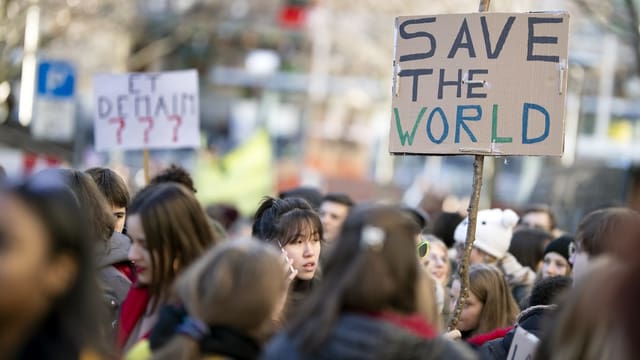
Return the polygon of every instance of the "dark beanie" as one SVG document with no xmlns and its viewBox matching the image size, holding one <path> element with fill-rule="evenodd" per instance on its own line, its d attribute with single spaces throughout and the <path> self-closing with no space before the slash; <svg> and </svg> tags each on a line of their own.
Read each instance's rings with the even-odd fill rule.
<svg viewBox="0 0 640 360">
<path fill-rule="evenodd" d="M 565 258 L 569 263 L 569 245 L 573 242 L 574 238 L 569 235 L 563 235 L 551 241 L 545 248 L 544 251 L 544 255 L 550 252 L 554 252 L 559 254 Z"/>
</svg>

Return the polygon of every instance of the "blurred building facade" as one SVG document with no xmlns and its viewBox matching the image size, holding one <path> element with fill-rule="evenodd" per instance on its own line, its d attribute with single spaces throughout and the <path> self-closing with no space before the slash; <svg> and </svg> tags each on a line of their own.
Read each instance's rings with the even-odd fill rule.
<svg viewBox="0 0 640 360">
<path fill-rule="evenodd" d="M 24 175 L 28 157 L 43 157 L 39 164 L 67 163 L 81 168 L 98 165 L 114 166 L 130 177 L 133 185 L 141 185 L 142 152 L 95 153 L 92 148 L 93 130 L 92 75 L 98 72 L 153 71 L 196 68 L 200 75 L 202 146 L 200 150 L 152 151 L 153 169 L 178 161 L 196 173 L 200 187 L 214 187 L 224 179 L 254 193 L 267 193 L 302 184 L 352 193 L 355 198 L 403 199 L 407 203 L 437 209 L 448 194 L 463 199 L 471 192 L 471 157 L 391 157 L 387 150 L 390 113 L 390 90 L 394 16 L 405 15 L 476 12 L 478 1 L 274 0 L 38 0 L 0 0 L 0 163 L 7 163 L 16 176 Z M 487 162 L 483 204 L 519 207 L 531 202 L 546 202 L 558 211 L 562 223 L 570 230 L 583 213 L 594 207 L 616 202 L 640 207 L 640 69 L 637 4 L 623 0 L 521 1 L 493 0 L 492 11 L 517 11 L 568 10 L 571 14 L 569 93 L 567 103 L 565 156 L 561 158 L 500 158 Z M 29 9 L 39 8 L 37 59 L 61 59 L 73 63 L 77 72 L 75 136 L 65 143 L 34 139 L 20 121 L 19 111 Z M 267 166 L 231 170 L 228 166 L 233 156 L 270 162 Z M 238 201 L 222 190 L 208 192 L 203 201 Z M 262 131 L 269 135 L 267 145 L 259 141 Z M 257 156 L 269 151 L 272 157 Z"/>
</svg>

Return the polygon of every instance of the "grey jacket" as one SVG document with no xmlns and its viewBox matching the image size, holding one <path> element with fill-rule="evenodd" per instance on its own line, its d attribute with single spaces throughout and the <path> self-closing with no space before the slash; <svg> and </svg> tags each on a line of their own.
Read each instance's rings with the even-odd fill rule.
<svg viewBox="0 0 640 360">
<path fill-rule="evenodd" d="M 125 298 L 132 284 L 130 280 L 113 265 L 128 261 L 128 253 L 130 245 L 130 241 L 128 237 L 115 231 L 107 244 L 100 244 L 96 250 L 96 262 L 98 266 L 98 278 L 103 291 L 103 299 L 107 306 L 110 325 L 113 330 L 117 329 L 117 323 L 121 305 Z"/>
</svg>

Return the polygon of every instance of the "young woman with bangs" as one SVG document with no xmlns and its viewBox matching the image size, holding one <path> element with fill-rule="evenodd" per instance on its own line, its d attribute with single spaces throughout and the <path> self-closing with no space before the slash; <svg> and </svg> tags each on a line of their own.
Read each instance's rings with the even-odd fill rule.
<svg viewBox="0 0 640 360">
<path fill-rule="evenodd" d="M 177 275 L 199 257 L 211 246 L 218 242 L 207 221 L 205 213 L 191 191 L 176 183 L 164 183 L 146 187 L 132 200 L 127 219 L 128 234 L 132 243 L 129 253 L 130 260 L 134 262 L 137 273 L 137 282 L 131 289 L 122 307 L 118 337 L 118 347 L 126 352 L 141 340 L 148 337 L 158 318 L 158 311 L 161 306 L 170 302 L 169 291 Z"/>
<path fill-rule="evenodd" d="M 253 236 L 277 247 L 286 257 L 290 267 L 290 274 L 293 279 L 285 311 L 285 319 L 290 318 L 300 304 L 317 284 L 319 275 L 319 258 L 321 251 L 321 242 L 323 238 L 322 224 L 319 216 L 305 200 L 298 198 L 277 199 L 273 198 L 265 198 L 256 213 L 252 230 Z"/>
</svg>

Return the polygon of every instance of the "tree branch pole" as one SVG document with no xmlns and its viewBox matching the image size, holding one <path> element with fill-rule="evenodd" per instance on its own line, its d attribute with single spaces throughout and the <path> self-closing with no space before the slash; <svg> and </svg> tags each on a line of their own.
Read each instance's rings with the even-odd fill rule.
<svg viewBox="0 0 640 360">
<path fill-rule="evenodd" d="M 456 305 L 454 314 L 449 325 L 449 331 L 457 329 L 461 313 L 469 296 L 469 290 L 470 286 L 469 275 L 470 257 L 475 239 L 477 217 L 482 181 L 484 162 L 484 155 L 475 155 L 474 165 L 473 186 L 473 190 L 468 209 L 468 220 L 467 234 L 466 238 L 464 256 L 458 258 L 462 260 L 459 269 L 459 274 L 461 283 L 459 296 Z M 489 10 L 490 0 L 480 0 L 479 12 L 485 12 Z"/>
<path fill-rule="evenodd" d="M 468 211 L 468 224 L 467 231 L 464 254 L 460 257 L 461 261 L 459 268 L 459 274 L 461 283 L 459 296 L 456 304 L 455 311 L 449 326 L 449 330 L 453 330 L 457 328 L 462 310 L 469 295 L 469 290 L 470 286 L 469 277 L 470 256 L 475 238 L 478 208 L 482 183 L 482 179 L 484 163 L 484 155 L 475 155 L 474 165 L 473 192 L 470 201 Z"/>
<path fill-rule="evenodd" d="M 150 156 L 149 149 L 144 149 L 143 152 L 143 163 L 144 175 L 145 185 L 148 185 L 150 182 Z"/>
<path fill-rule="evenodd" d="M 490 0 L 480 0 L 479 9 L 478 11 L 481 12 L 489 12 Z"/>
</svg>

